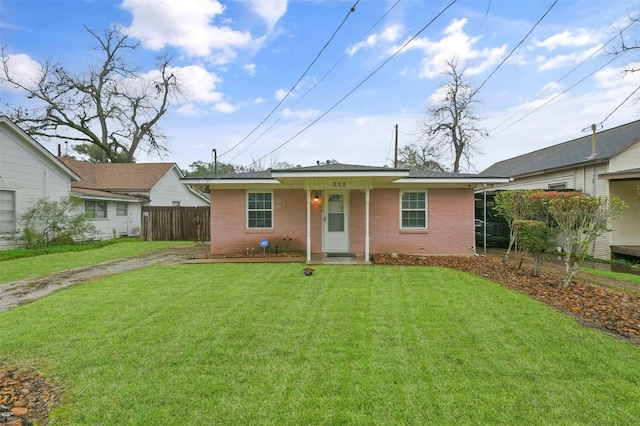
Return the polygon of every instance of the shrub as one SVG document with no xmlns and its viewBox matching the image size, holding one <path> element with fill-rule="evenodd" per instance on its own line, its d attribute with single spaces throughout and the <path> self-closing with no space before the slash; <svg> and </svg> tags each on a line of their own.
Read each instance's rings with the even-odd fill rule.
<svg viewBox="0 0 640 426">
<path fill-rule="evenodd" d="M 66 244 L 85 239 L 87 234 L 92 234 L 96 232 L 95 226 L 87 220 L 93 215 L 79 211 L 80 202 L 77 198 L 67 197 L 54 202 L 46 198 L 38 200 L 33 207 L 19 217 L 18 222 L 21 226 L 23 232 L 15 239 L 28 249 L 47 247 L 53 245 Z"/>
<path fill-rule="evenodd" d="M 534 220 L 518 220 L 513 223 L 517 237 L 516 242 L 522 249 L 531 253 L 535 260 L 533 276 L 539 276 L 545 253 L 554 247 L 554 241 L 557 234 L 557 230 L 548 226 L 544 221 Z"/>
</svg>

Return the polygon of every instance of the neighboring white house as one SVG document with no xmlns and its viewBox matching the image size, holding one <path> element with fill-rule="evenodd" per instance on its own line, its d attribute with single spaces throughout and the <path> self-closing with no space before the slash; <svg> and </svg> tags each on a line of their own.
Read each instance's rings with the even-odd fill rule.
<svg viewBox="0 0 640 426">
<path fill-rule="evenodd" d="M 18 222 L 18 218 L 32 207 L 36 201 L 46 198 L 54 201 L 70 196 L 71 182 L 80 180 L 80 177 L 9 119 L 0 115 L 0 250 L 16 246 L 10 238 L 20 231 Z"/>
<path fill-rule="evenodd" d="M 139 236 L 141 232 L 141 206 L 209 206 L 209 199 L 180 181 L 184 176 L 175 163 L 91 163 L 65 158 L 60 159 L 81 177 L 80 181 L 72 183 L 72 194 L 84 201 L 85 210 L 94 212 L 93 224 L 98 228 L 101 238 L 105 239 L 122 236 Z"/>
<path fill-rule="evenodd" d="M 611 225 L 613 231 L 598 238 L 596 242 L 594 256 L 603 259 L 609 259 L 612 253 L 616 253 L 640 257 L 640 120 L 623 125 L 495 163 L 480 174 L 489 176 L 509 176 L 513 178 L 513 183 L 497 186 L 495 190 L 510 189 L 576 190 L 594 196 L 617 196 L 629 206 L 620 218 L 614 220 Z"/>
</svg>

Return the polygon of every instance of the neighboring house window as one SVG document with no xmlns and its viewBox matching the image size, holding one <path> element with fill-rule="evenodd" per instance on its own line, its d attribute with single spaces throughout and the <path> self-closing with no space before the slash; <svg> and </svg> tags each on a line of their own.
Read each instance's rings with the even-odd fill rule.
<svg viewBox="0 0 640 426">
<path fill-rule="evenodd" d="M 127 203 L 123 202 L 117 202 L 116 205 L 116 216 L 127 216 L 128 211 L 128 207 Z"/>
<path fill-rule="evenodd" d="M 427 192 L 401 192 L 401 228 L 427 228 Z"/>
<path fill-rule="evenodd" d="M 273 220 L 272 193 L 268 192 L 247 192 L 247 228 L 272 228 Z"/>
<path fill-rule="evenodd" d="M 16 231 L 15 199 L 15 191 L 0 190 L 0 234 L 8 233 L 12 233 Z"/>
<path fill-rule="evenodd" d="M 107 218 L 107 201 L 85 201 L 85 212 L 94 212 L 94 218 L 99 219 L 103 219 Z"/>
<path fill-rule="evenodd" d="M 554 191 L 567 189 L 567 187 L 566 182 L 564 183 L 550 184 L 548 185 L 548 189 Z"/>
</svg>

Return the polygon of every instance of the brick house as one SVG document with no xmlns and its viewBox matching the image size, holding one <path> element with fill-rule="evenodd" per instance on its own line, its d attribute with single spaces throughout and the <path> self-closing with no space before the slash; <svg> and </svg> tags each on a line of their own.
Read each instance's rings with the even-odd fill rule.
<svg viewBox="0 0 640 426">
<path fill-rule="evenodd" d="M 211 203 L 211 253 L 224 254 L 243 252 L 247 250 L 262 250 L 261 241 L 268 240 L 270 250 L 294 250 L 304 252 L 309 262 L 335 256 L 355 256 L 367 262 L 372 254 L 395 253 L 423 255 L 471 255 L 474 247 L 474 188 L 509 182 L 509 178 L 435 172 L 412 171 L 405 169 L 338 164 L 325 164 L 316 166 L 248 173 L 219 175 L 208 178 L 186 178 L 181 181 L 186 184 L 205 184 L 209 186 Z"/>
</svg>

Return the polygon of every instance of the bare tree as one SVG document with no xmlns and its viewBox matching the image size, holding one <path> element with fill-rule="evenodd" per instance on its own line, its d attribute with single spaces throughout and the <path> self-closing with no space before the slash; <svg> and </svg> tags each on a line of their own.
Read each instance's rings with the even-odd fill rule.
<svg viewBox="0 0 640 426">
<path fill-rule="evenodd" d="M 457 59 L 447 60 L 447 69 L 442 73 L 448 79 L 439 89 L 442 99 L 429 106 L 426 111 L 427 116 L 419 125 L 419 144 L 439 154 L 446 155 L 453 159 L 453 172 L 459 172 L 462 158 L 470 166 L 471 157 L 478 151 L 477 138 L 487 135 L 487 131 L 479 126 L 481 118 L 475 114 L 474 109 L 475 104 L 479 103 L 478 91 L 463 78 L 467 67 L 463 66 L 460 70 Z"/>
<path fill-rule="evenodd" d="M 443 172 L 447 170 L 438 162 L 439 156 L 433 147 L 422 144 L 413 143 L 404 146 L 399 149 L 398 156 L 398 167 L 403 167 L 415 170 L 434 171 Z"/>
<path fill-rule="evenodd" d="M 627 53 L 633 51 L 640 52 L 640 42 L 636 39 L 630 39 L 628 36 L 625 40 L 625 36 L 622 29 L 619 34 L 620 40 L 619 45 L 615 47 L 611 53 L 615 55 L 619 55 Z M 629 28 L 634 27 L 640 26 L 640 17 L 629 16 Z M 625 73 L 631 73 L 635 72 L 640 71 L 640 68 L 634 67 L 628 64 L 625 68 Z"/>
<path fill-rule="evenodd" d="M 170 103 L 180 91 L 179 83 L 170 66 L 170 60 L 166 57 L 158 57 L 158 68 L 154 78 L 145 77 L 125 61 L 125 54 L 138 48 L 139 44 L 131 42 L 128 37 L 114 28 L 107 29 L 102 37 L 86 27 L 85 28 L 98 42 L 96 47 L 105 57 L 98 66 L 90 66 L 84 74 L 74 75 L 58 63 L 48 60 L 42 63 L 39 75 L 33 83 L 25 82 L 11 72 L 11 58 L 2 51 L 0 79 L 23 91 L 31 103 L 30 107 L 6 105 L 8 116 L 33 136 L 62 139 L 79 143 L 77 152 L 87 155 L 94 161 L 107 162 L 134 162 L 137 150 L 143 149 L 150 154 L 163 155 L 167 150 L 164 144 L 166 138 L 159 127 L 158 122 L 165 113 Z"/>
</svg>

